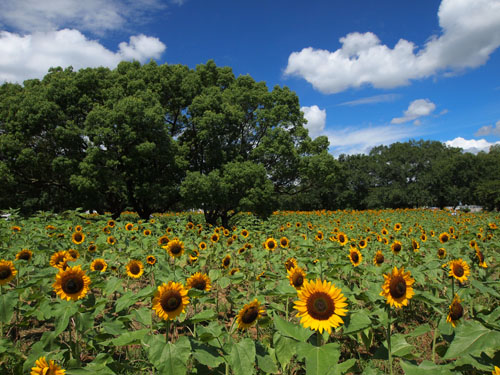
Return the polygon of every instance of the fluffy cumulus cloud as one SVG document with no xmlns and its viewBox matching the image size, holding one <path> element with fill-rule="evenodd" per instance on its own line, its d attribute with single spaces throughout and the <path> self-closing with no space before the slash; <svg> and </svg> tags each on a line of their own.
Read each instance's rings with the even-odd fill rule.
<svg viewBox="0 0 500 375">
<path fill-rule="evenodd" d="M 75 70 L 86 67 L 94 67 L 103 66 L 113 68 L 121 61 L 135 59 L 143 63 L 152 58 L 159 58 L 164 51 L 166 47 L 159 39 L 142 35 L 132 36 L 128 43 L 124 42 L 120 43 L 118 51 L 114 52 L 106 48 L 97 41 L 89 39 L 78 30 L 67 29 L 57 31 L 39 32 L 23 35 L 4 31 L 0 32 L 0 82 L 20 82 L 29 78 L 40 78 L 44 76 L 50 67 L 62 67 L 73 66 Z"/>
<path fill-rule="evenodd" d="M 305 126 L 309 131 L 310 138 L 315 138 L 320 135 L 321 135 L 325 127 L 326 119 L 326 110 L 320 108 L 316 105 L 308 107 L 307 106 L 301 107 L 301 111 L 304 112 L 304 116 L 308 122 Z"/>
<path fill-rule="evenodd" d="M 2 11 L 0 15 L 0 25 L 4 30 L 7 25 L 16 30 L 22 32 L 49 31 L 64 28 L 75 28 L 100 34 L 107 31 L 119 29 L 132 22 L 136 23 L 146 19 L 151 12 L 164 8 L 160 0 L 43 0 L 2 0 Z"/>
<path fill-rule="evenodd" d="M 405 123 L 410 121 L 414 121 L 414 124 L 419 125 L 420 123 L 419 117 L 421 117 L 430 115 L 436 108 L 435 104 L 428 99 L 417 99 L 410 103 L 408 109 L 404 111 L 404 117 L 393 118 L 391 121 L 392 124 L 398 124 Z"/>
<path fill-rule="evenodd" d="M 491 136 L 489 135 L 500 137 L 500 120 L 496 122 L 495 126 L 491 125 L 487 125 L 480 128 L 474 135 L 477 137 L 486 136 Z"/>
<path fill-rule="evenodd" d="M 411 126 L 404 126 L 396 127 L 388 125 L 374 126 L 366 128 L 345 128 L 341 130 L 332 130 L 325 132 L 330 142 L 330 151 L 333 155 L 337 156 L 341 154 L 368 154 L 373 147 L 381 145 L 389 145 L 395 142 L 402 141 L 421 135 L 418 128 Z"/>
<path fill-rule="evenodd" d="M 461 137 L 458 137 L 452 140 L 444 142 L 447 146 L 453 147 L 457 147 L 462 148 L 464 152 L 468 152 L 476 154 L 481 151 L 488 152 L 491 146 L 496 144 L 500 144 L 500 141 L 492 143 L 485 140 L 486 139 L 481 139 L 477 140 L 473 139 L 468 140 Z"/>
<path fill-rule="evenodd" d="M 352 87 L 359 87 L 367 84 L 379 88 L 391 88 L 408 84 L 412 80 L 424 78 L 442 72 L 449 73 L 479 66 L 487 61 L 491 53 L 500 46 L 500 0 L 442 0 L 438 13 L 439 23 L 442 31 L 440 35 L 431 36 L 426 44 L 420 49 L 411 41 L 400 39 L 393 48 L 382 43 L 376 35 L 370 32 L 362 33 L 354 32 L 340 38 L 341 48 L 333 52 L 309 47 L 293 53 L 289 56 L 285 74 L 302 77 L 323 93 L 337 93 Z"/>
</svg>

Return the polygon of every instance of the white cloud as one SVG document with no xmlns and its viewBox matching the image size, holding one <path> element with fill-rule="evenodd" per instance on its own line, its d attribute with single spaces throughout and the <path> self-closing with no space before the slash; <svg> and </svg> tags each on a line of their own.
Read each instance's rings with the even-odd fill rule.
<svg viewBox="0 0 500 375">
<path fill-rule="evenodd" d="M 410 41 L 400 39 L 393 48 L 381 43 L 377 36 L 370 32 L 363 33 L 353 32 L 339 39 L 343 47 L 333 52 L 309 47 L 293 53 L 289 56 L 285 74 L 302 77 L 312 84 L 316 89 L 324 93 L 336 93 L 352 87 L 359 87 L 367 84 L 379 88 L 390 88 L 409 84 L 411 80 L 420 79 L 442 72 L 449 73 L 479 66 L 485 63 L 492 52 L 500 46 L 500 0 L 443 0 L 438 11 L 439 22 L 442 32 L 439 36 L 431 36 L 423 48 L 419 49 Z"/>
<path fill-rule="evenodd" d="M 464 152 L 468 152 L 476 154 L 481 151 L 488 152 L 491 146 L 496 144 L 500 144 L 500 141 L 492 143 L 489 142 L 484 139 L 475 140 L 475 139 L 468 140 L 461 137 L 458 137 L 452 140 L 444 142 L 447 146 L 453 147 L 457 147 L 462 148 Z"/>
<path fill-rule="evenodd" d="M 4 28 L 6 24 L 18 31 L 26 32 L 45 31 L 52 31 L 64 28 L 75 28 L 93 32 L 99 34 L 106 31 L 129 27 L 130 23 L 135 23 L 147 20 L 149 14 L 165 7 L 159 0 L 43 0 L 1 0 L 2 11 L 0 15 L 0 26 Z"/>
<path fill-rule="evenodd" d="M 410 103 L 408 109 L 404 111 L 404 117 L 394 118 L 391 121 L 392 124 L 399 124 L 415 120 L 414 125 L 420 125 L 420 121 L 419 118 L 431 114 L 436 108 L 435 104 L 428 99 L 417 99 Z"/>
<path fill-rule="evenodd" d="M 309 131 L 310 137 L 314 139 L 322 133 L 325 127 L 326 119 L 326 110 L 320 108 L 316 105 L 314 105 L 309 107 L 305 106 L 301 107 L 301 111 L 304 111 L 304 116 L 307 120 L 307 124 L 305 126 Z"/>
<path fill-rule="evenodd" d="M 130 37 L 129 43 L 124 42 L 120 43 L 118 52 L 114 52 L 106 48 L 97 41 L 88 39 L 78 30 L 63 29 L 58 31 L 38 32 L 22 36 L 17 34 L 4 31 L 0 31 L 0 81 L 21 82 L 29 78 L 40 78 L 44 76 L 50 67 L 67 67 L 71 65 L 76 70 L 86 67 L 94 67 L 103 66 L 113 68 L 122 60 L 136 59 L 143 63 L 152 58 L 159 58 L 166 47 L 159 39 L 142 35 Z"/>
<path fill-rule="evenodd" d="M 496 122 L 495 126 L 491 125 L 484 126 L 482 127 L 474 134 L 476 137 L 485 136 L 491 135 L 500 137 L 500 120 Z"/>
<path fill-rule="evenodd" d="M 401 141 L 405 141 L 409 138 L 413 138 L 419 135 L 418 128 L 404 126 L 396 127 L 387 125 L 376 126 L 365 128 L 357 128 L 359 129 L 348 128 L 341 130 L 332 130 L 325 132 L 330 142 L 330 149 L 333 155 L 337 156 L 341 154 L 368 154 L 373 147 L 381 145 L 389 145 L 395 142 Z"/>
<path fill-rule="evenodd" d="M 368 104 L 373 104 L 385 102 L 391 102 L 399 98 L 402 95 L 396 94 L 381 94 L 383 95 L 378 95 L 367 97 L 345 102 L 338 104 L 341 106 L 354 106 Z"/>
</svg>

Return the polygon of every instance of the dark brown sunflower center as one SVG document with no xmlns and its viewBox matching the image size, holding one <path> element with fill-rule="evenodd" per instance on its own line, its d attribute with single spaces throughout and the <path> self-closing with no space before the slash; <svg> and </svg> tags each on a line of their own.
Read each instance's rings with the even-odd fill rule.
<svg viewBox="0 0 500 375">
<path fill-rule="evenodd" d="M 329 319 L 334 312 L 335 308 L 334 302 L 330 296 L 324 292 L 315 292 L 308 298 L 306 303 L 307 311 L 312 318 L 319 320 L 325 320 Z"/>
<path fill-rule="evenodd" d="M 271 249 L 272 249 L 276 246 L 275 245 L 274 241 L 269 241 L 268 243 L 268 247 Z"/>
<path fill-rule="evenodd" d="M 300 287 L 302 286 L 304 282 L 304 278 L 302 274 L 296 274 L 292 277 L 292 281 L 295 288 Z"/>
<path fill-rule="evenodd" d="M 479 251 L 476 253 L 480 263 L 482 263 L 484 260 L 484 256 L 481 251 Z"/>
<path fill-rule="evenodd" d="M 83 289 L 84 285 L 83 279 L 80 277 L 76 276 L 72 276 L 63 281 L 61 286 L 63 290 L 66 294 L 74 294 L 78 293 Z"/>
<path fill-rule="evenodd" d="M 393 298 L 396 299 L 403 297 L 406 293 L 406 283 L 402 276 L 396 276 L 391 280 L 390 285 L 390 293 Z"/>
<path fill-rule="evenodd" d="M 28 252 L 21 252 L 19 255 L 19 259 L 24 260 L 30 260 L 30 253 Z"/>
<path fill-rule="evenodd" d="M 384 261 L 384 255 L 380 253 L 378 254 L 376 254 L 376 263 L 379 264 L 383 263 Z"/>
<path fill-rule="evenodd" d="M 91 245 L 90 247 L 89 245 L 88 251 L 90 252 L 94 252 L 96 251 L 96 247 L 95 245 Z"/>
<path fill-rule="evenodd" d="M 288 242 L 287 240 L 282 239 L 280 243 L 281 243 L 282 246 L 287 246 Z"/>
<path fill-rule="evenodd" d="M 450 308 L 450 318 L 455 321 L 460 319 L 463 315 L 463 309 L 462 305 L 458 302 L 453 302 Z"/>
<path fill-rule="evenodd" d="M 163 310 L 168 312 L 175 311 L 182 303 L 182 298 L 178 291 L 169 291 L 161 298 L 161 302 L 160 303 L 162 307 Z"/>
<path fill-rule="evenodd" d="M 0 280 L 2 280 L 6 279 L 11 276 L 12 272 L 10 268 L 11 267 L 5 266 L 0 266 Z"/>
<path fill-rule="evenodd" d="M 170 250 L 172 254 L 177 255 L 181 253 L 182 251 L 182 246 L 181 246 L 178 244 L 174 244 L 174 245 L 170 247 Z"/>
<path fill-rule="evenodd" d="M 453 267 L 453 272 L 456 277 L 462 277 L 464 274 L 464 268 L 459 264 L 454 264 Z"/>
<path fill-rule="evenodd" d="M 357 263 L 359 260 L 359 256 L 357 252 L 352 252 L 351 254 L 351 258 L 354 263 Z"/>
<path fill-rule="evenodd" d="M 438 256 L 443 257 L 445 253 L 445 250 L 441 248 L 438 250 Z"/>
<path fill-rule="evenodd" d="M 74 235 L 74 238 L 76 242 L 81 242 L 82 240 L 82 235 L 78 233 Z"/>
<path fill-rule="evenodd" d="M 345 242 L 345 237 L 343 235 L 339 235 L 339 239 L 338 237 L 339 242 Z"/>
<path fill-rule="evenodd" d="M 250 324 L 254 322 L 258 317 L 259 313 L 259 309 L 258 306 L 251 306 L 244 311 L 241 318 L 241 321 L 246 324 Z"/>
<path fill-rule="evenodd" d="M 447 242 L 449 238 L 448 237 L 447 235 L 443 235 L 442 237 L 441 235 L 441 241 L 443 242 Z"/>
<path fill-rule="evenodd" d="M 103 269 L 104 267 L 103 263 L 99 262 L 98 262 L 94 265 L 94 269 L 96 270 L 100 270 L 99 271 Z"/>
<path fill-rule="evenodd" d="M 226 258 L 228 257 L 224 258 L 223 263 L 225 267 L 229 266 L 230 262 L 230 258 Z"/>
<path fill-rule="evenodd" d="M 131 274 L 136 275 L 140 273 L 140 266 L 138 264 L 134 263 L 132 264 L 131 264 L 129 268 Z"/>
<path fill-rule="evenodd" d="M 394 243 L 393 250 L 393 251 L 397 253 L 401 251 L 401 244 L 397 243 L 395 245 Z"/>
<path fill-rule="evenodd" d="M 192 283 L 192 287 L 199 290 L 205 290 L 206 286 L 206 281 L 203 279 L 197 279 Z"/>
</svg>

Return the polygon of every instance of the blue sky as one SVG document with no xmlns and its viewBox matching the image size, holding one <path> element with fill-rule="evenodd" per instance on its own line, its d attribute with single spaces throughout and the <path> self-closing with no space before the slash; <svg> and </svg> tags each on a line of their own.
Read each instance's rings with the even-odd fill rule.
<svg viewBox="0 0 500 375">
<path fill-rule="evenodd" d="M 312 136 L 325 135 L 330 139 L 332 155 L 368 152 L 373 146 L 411 139 L 436 140 L 474 152 L 488 149 L 491 144 L 500 143 L 500 0 L 384 1 L 327 1 L 255 0 L 250 2 L 222 0 L 106 0 L 0 0 L 0 82 L 21 82 L 28 78 L 42 78 L 50 66 L 72 66 L 76 69 L 91 66 L 107 66 L 113 69 L 119 61 L 136 59 L 144 63 L 154 58 L 158 63 L 185 64 L 192 68 L 212 58 L 220 66 L 230 66 L 236 75 L 249 74 L 257 81 L 265 81 L 270 89 L 275 85 L 287 86 L 297 93 Z"/>
</svg>

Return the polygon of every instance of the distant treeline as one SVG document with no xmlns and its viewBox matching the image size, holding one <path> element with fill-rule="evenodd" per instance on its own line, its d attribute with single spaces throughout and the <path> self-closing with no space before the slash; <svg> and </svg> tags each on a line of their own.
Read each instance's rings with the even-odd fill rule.
<svg viewBox="0 0 500 375">
<path fill-rule="evenodd" d="M 180 65 L 163 65 L 122 62 L 115 69 L 91 68 L 80 70 L 54 68 L 41 80 L 26 80 L 23 85 L 6 83 L 0 86 L 0 209 L 19 208 L 24 215 L 39 211 L 60 211 L 78 208 L 118 214 L 127 209 L 136 211 L 144 218 L 155 212 L 193 208 L 203 208 L 207 222 L 227 224 L 232 215 L 243 210 L 265 215 L 276 209 L 302 210 L 319 209 L 437 206 L 464 204 L 480 204 L 489 209 L 500 208 L 500 147 L 494 147 L 489 153 L 469 154 L 437 142 L 413 141 L 374 148 L 369 155 L 340 156 L 337 160 L 328 151 L 327 137 L 309 138 L 297 95 L 286 87 L 276 86 L 270 91 L 264 82 L 256 82 L 249 75 L 235 77 L 230 67 L 217 67 L 212 60 L 193 69 Z"/>
</svg>

